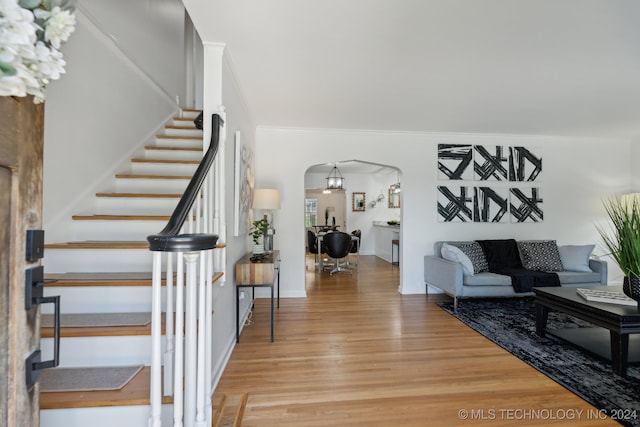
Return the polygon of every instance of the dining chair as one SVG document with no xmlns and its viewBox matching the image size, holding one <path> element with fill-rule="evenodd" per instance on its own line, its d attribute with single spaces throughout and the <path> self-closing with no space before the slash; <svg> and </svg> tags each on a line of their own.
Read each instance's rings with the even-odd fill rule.
<svg viewBox="0 0 640 427">
<path fill-rule="evenodd" d="M 333 275 L 333 273 L 342 271 L 351 274 L 352 270 L 343 267 L 344 264 L 340 265 L 340 259 L 345 258 L 350 252 L 352 245 L 352 239 L 351 235 L 343 232 L 334 231 L 323 236 L 323 243 L 325 251 L 329 257 L 333 258 L 335 262 L 334 268 L 330 271 L 330 275 Z"/>
<path fill-rule="evenodd" d="M 361 229 L 356 229 L 351 232 L 351 235 L 356 237 L 356 239 L 352 239 L 352 245 L 350 251 L 350 253 L 347 258 L 347 266 L 356 266 L 359 272 L 359 250 L 361 242 Z M 353 253 L 357 254 L 357 262 L 353 263 L 350 259 L 350 254 L 355 254 Z"/>
</svg>

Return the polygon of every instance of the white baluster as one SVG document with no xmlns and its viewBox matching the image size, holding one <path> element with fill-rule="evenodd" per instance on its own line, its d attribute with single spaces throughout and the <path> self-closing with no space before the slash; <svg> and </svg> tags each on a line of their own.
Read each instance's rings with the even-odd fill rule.
<svg viewBox="0 0 640 427">
<path fill-rule="evenodd" d="M 188 227 L 188 233 L 194 233 L 194 223 L 193 218 L 194 214 L 194 210 L 193 206 L 190 210 L 187 221 Z"/>
<path fill-rule="evenodd" d="M 213 352 L 212 350 L 213 336 L 213 262 L 214 249 L 206 251 L 206 288 L 205 327 L 206 331 L 205 354 L 205 373 L 204 378 L 206 379 L 205 388 L 205 402 L 207 418 L 211 416 L 212 410 L 211 406 L 212 388 L 212 376 Z"/>
<path fill-rule="evenodd" d="M 195 427 L 205 427 L 205 415 L 204 411 L 205 389 L 205 384 L 206 380 L 204 376 L 205 368 L 205 336 L 206 328 L 204 324 L 206 313 L 205 314 L 206 292 L 206 282 L 205 278 L 206 274 L 206 251 L 202 251 L 200 261 L 200 269 L 198 292 L 198 321 L 199 325 L 198 329 L 197 368 L 196 422 Z"/>
<path fill-rule="evenodd" d="M 202 233 L 209 233 L 211 229 L 210 227 L 209 212 L 208 193 L 209 179 L 208 181 L 209 176 L 208 175 L 203 184 L 202 195 L 204 196 L 202 204 Z"/>
<path fill-rule="evenodd" d="M 197 357 L 197 264 L 199 257 L 199 252 L 189 252 L 184 255 L 186 262 L 187 277 L 186 290 L 186 325 L 185 362 L 185 388 L 184 421 L 186 426 L 193 426 L 195 421 L 196 409 Z"/>
<path fill-rule="evenodd" d="M 176 332 L 175 355 L 174 384 L 174 427 L 183 427 L 184 393 L 183 389 L 184 383 L 184 285 L 184 258 L 183 253 L 179 252 L 177 256 L 176 305 Z"/>
<path fill-rule="evenodd" d="M 166 298 L 165 321 L 166 350 L 164 356 L 164 395 L 168 396 L 172 395 L 173 364 L 174 354 L 174 331 L 173 298 L 173 254 L 169 251 L 167 254 L 167 259 L 165 279 L 166 284 L 165 286 Z"/>
<path fill-rule="evenodd" d="M 149 427 L 161 427 L 161 421 L 162 393 L 161 370 L 161 308 L 162 252 L 153 252 L 152 292 L 152 312 L 151 335 L 152 340 L 151 363 L 150 395 L 151 411 L 149 422 Z"/>
<path fill-rule="evenodd" d="M 200 191 L 199 191 L 197 199 L 196 197 L 194 212 L 195 210 L 196 231 L 198 233 L 202 232 L 201 215 L 200 216 L 201 210 L 201 202 L 202 196 L 201 198 L 202 192 Z"/>
</svg>

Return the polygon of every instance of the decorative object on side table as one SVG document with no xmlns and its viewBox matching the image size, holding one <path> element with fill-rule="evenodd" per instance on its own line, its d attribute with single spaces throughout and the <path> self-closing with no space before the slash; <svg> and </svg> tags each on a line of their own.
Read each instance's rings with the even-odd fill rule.
<svg viewBox="0 0 640 427">
<path fill-rule="evenodd" d="M 267 222 L 267 232 L 263 234 L 263 240 L 264 248 L 268 253 L 274 249 L 273 240 L 273 235 L 276 233 L 273 225 L 274 221 L 273 209 L 274 210 L 280 209 L 280 200 L 279 191 L 276 189 L 254 189 L 253 195 L 252 206 L 253 209 L 262 209 L 264 212 L 263 220 Z"/>
<path fill-rule="evenodd" d="M 61 44 L 67 41 L 70 35 L 75 30 L 74 0 L 8 0 L 3 2 L 0 18 L 0 96 L 11 96 L 24 97 L 28 95 L 34 95 L 34 103 L 44 102 L 46 87 L 51 81 L 59 79 L 66 64 L 60 51 Z"/>
<path fill-rule="evenodd" d="M 631 194 L 618 198 L 612 198 L 604 202 L 605 209 L 612 223 L 612 234 L 600 227 L 596 227 L 610 253 L 624 274 L 623 291 L 627 296 L 637 301 L 640 309 L 640 196 L 636 194 Z"/>
<path fill-rule="evenodd" d="M 249 232 L 249 234 L 252 238 L 254 244 L 253 249 L 253 254 L 262 254 L 264 251 L 264 239 L 268 232 L 269 228 L 269 222 L 265 218 L 251 222 L 252 226 Z"/>
</svg>

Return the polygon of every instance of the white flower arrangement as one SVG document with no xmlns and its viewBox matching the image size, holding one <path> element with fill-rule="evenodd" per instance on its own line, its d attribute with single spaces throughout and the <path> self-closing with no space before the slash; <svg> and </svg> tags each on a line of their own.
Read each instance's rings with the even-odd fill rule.
<svg viewBox="0 0 640 427">
<path fill-rule="evenodd" d="M 61 44 L 67 41 L 70 35 L 75 30 L 74 0 L 0 0 L 0 96 L 15 96 L 22 97 L 33 94 L 35 103 L 44 102 L 46 87 L 49 82 L 60 78 L 66 64 L 60 51 Z"/>
</svg>

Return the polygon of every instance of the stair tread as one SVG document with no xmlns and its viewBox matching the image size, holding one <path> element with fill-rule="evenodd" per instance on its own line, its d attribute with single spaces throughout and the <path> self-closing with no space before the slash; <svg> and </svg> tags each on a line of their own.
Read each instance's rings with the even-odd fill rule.
<svg viewBox="0 0 640 427">
<path fill-rule="evenodd" d="M 151 335 L 151 323 L 144 325 L 101 326 L 60 326 L 60 333 L 61 337 L 84 337 L 107 336 L 136 336 Z M 43 326 L 41 329 L 41 338 L 50 338 L 54 337 L 54 328 Z M 81 313 L 81 315 L 91 316 L 95 316 L 95 313 Z M 164 314 L 163 312 L 162 329 L 164 335 Z M 124 313 L 109 313 L 116 315 L 121 315 Z"/>
<path fill-rule="evenodd" d="M 49 273 L 45 274 L 45 280 L 56 280 L 56 282 L 46 283 L 46 287 L 57 286 L 141 286 L 150 285 L 152 274 L 151 272 L 68 272 L 66 273 Z"/>
<path fill-rule="evenodd" d="M 198 160 L 190 160 L 168 159 L 158 159 L 138 158 L 133 158 L 130 162 L 137 163 L 146 163 L 181 164 L 193 164 L 197 165 L 201 162 Z"/>
<path fill-rule="evenodd" d="M 126 406 L 135 405 L 150 405 L 150 367 L 145 367 L 136 375 L 121 390 L 97 391 L 59 392 L 44 392 L 40 393 L 40 409 L 46 409 L 79 408 L 88 407 Z M 163 396 L 162 401 L 165 405 L 174 402 L 171 396 Z"/>
<path fill-rule="evenodd" d="M 73 215 L 71 219 L 78 220 L 136 220 L 159 221 L 167 221 L 170 219 L 170 215 L 105 215 L 96 214 L 92 215 Z"/>
<path fill-rule="evenodd" d="M 45 244 L 45 249 L 148 249 L 149 245 L 147 241 L 110 241 L 89 240 L 85 241 L 77 241 L 71 242 L 51 243 Z M 220 244 L 216 244 L 216 248 L 225 248 L 226 244 L 222 243 Z"/>
<path fill-rule="evenodd" d="M 202 152 L 202 148 L 200 147 L 189 147 L 169 146 L 165 146 L 149 145 L 144 147 L 147 150 L 154 150 L 175 151 L 195 151 Z"/>
<path fill-rule="evenodd" d="M 202 136 L 182 135 L 156 135 L 156 138 L 163 139 L 181 139 L 198 140 L 202 140 Z"/>
<path fill-rule="evenodd" d="M 201 130 L 196 128 L 195 125 L 190 126 L 172 125 L 166 125 L 165 128 L 168 129 L 188 130 L 196 130 L 201 131 Z"/>
<path fill-rule="evenodd" d="M 151 286 L 152 272 L 68 272 L 66 273 L 49 273 L 45 274 L 45 280 L 57 280 L 55 282 L 45 284 L 48 287 L 71 287 L 104 286 Z M 214 282 L 220 279 L 224 273 L 216 272 L 213 277 Z M 165 284 L 164 276 L 161 284 Z"/>
<path fill-rule="evenodd" d="M 122 193 L 114 192 L 110 193 L 104 192 L 102 193 L 96 193 L 96 197 L 110 197 L 133 198 L 180 198 L 183 194 L 175 193 Z"/>
<path fill-rule="evenodd" d="M 149 245 L 147 241 L 97 241 L 88 240 L 86 241 L 80 241 L 45 244 L 45 249 L 148 249 Z"/>
<path fill-rule="evenodd" d="M 191 179 L 193 176 L 185 175 L 153 175 L 131 174 L 116 174 L 116 178 L 121 178 L 144 179 Z"/>
</svg>

